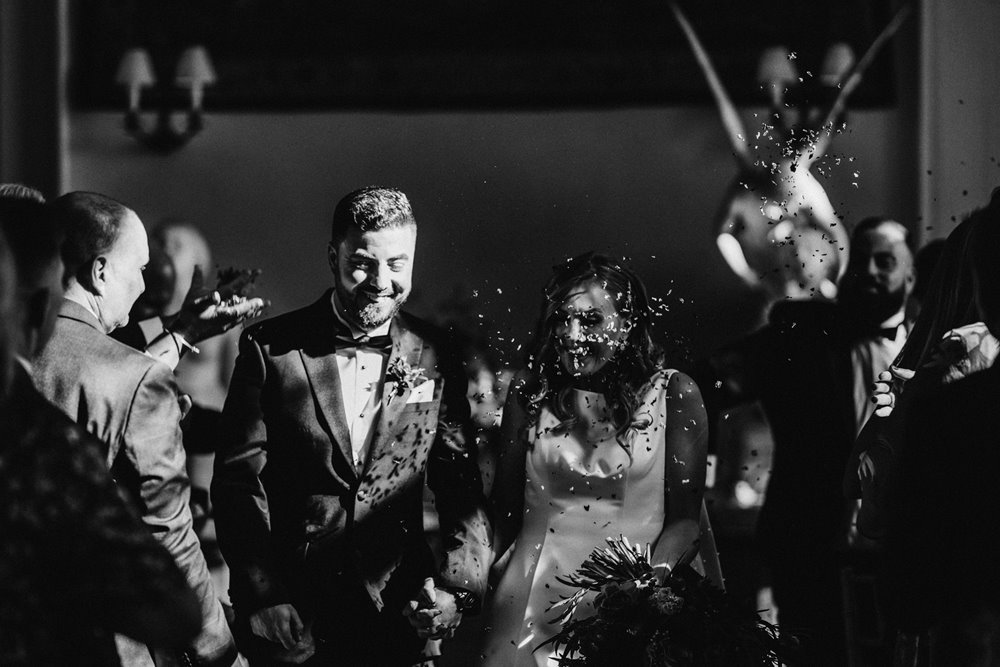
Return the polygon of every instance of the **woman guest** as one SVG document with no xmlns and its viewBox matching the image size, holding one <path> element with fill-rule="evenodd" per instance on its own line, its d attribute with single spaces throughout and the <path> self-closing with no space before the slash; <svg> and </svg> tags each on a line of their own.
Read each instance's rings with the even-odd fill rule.
<svg viewBox="0 0 1000 667">
<path fill-rule="evenodd" d="M 721 586 L 717 556 L 705 519 L 703 494 L 706 466 L 707 421 L 699 389 L 687 375 L 662 367 L 662 354 L 651 338 L 651 312 L 643 284 L 632 271 L 601 255 L 588 253 L 560 265 L 545 288 L 541 319 L 526 371 L 514 381 L 504 410 L 500 460 L 491 499 L 496 525 L 495 549 L 503 572 L 487 611 L 484 659 L 487 665 L 553 665 L 551 646 L 536 648 L 559 630 L 549 606 L 575 590 L 556 580 L 575 571 L 595 547 L 604 546 L 606 537 L 625 535 L 632 543 L 652 544 L 653 563 L 665 574 L 676 561 L 700 548 L 694 567 L 706 569 Z M 593 608 L 585 603 L 578 614 Z"/>
</svg>

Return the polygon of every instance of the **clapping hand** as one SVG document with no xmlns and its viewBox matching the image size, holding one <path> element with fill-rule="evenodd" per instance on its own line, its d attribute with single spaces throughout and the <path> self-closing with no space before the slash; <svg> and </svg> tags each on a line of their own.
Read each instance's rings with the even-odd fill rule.
<svg viewBox="0 0 1000 667">
<path fill-rule="evenodd" d="M 192 282 L 181 309 L 168 327 L 170 331 L 181 336 L 188 342 L 193 344 L 221 334 L 245 320 L 259 315 L 270 303 L 260 298 L 250 298 L 257 277 L 261 274 L 261 270 L 233 269 L 220 271 L 218 284 L 214 290 L 204 288 L 204 278 L 200 267 L 195 266 Z"/>
<path fill-rule="evenodd" d="M 894 409 L 897 395 L 901 392 L 903 384 L 914 376 L 914 371 L 893 366 L 889 371 L 882 371 L 874 384 L 872 401 L 876 406 L 875 415 L 879 417 L 888 417 Z"/>
<path fill-rule="evenodd" d="M 414 600 L 410 601 L 404 609 L 403 614 L 417 631 L 419 637 L 432 639 L 450 638 L 461 621 L 462 614 L 457 609 L 454 596 L 447 591 L 436 589 L 433 578 L 426 578 L 423 587 Z"/>
</svg>

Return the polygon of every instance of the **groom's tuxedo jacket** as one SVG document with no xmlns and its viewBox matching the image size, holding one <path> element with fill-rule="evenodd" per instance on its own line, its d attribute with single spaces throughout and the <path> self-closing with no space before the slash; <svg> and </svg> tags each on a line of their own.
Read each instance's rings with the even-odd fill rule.
<svg viewBox="0 0 1000 667">
<path fill-rule="evenodd" d="M 275 604 L 291 603 L 307 615 L 338 603 L 334 597 L 347 586 L 361 586 L 377 609 L 416 594 L 426 576 L 434 576 L 438 586 L 454 586 L 483 596 L 490 559 L 490 530 L 473 443 L 465 435 L 469 415 L 464 374 L 435 328 L 407 314 L 398 314 L 391 323 L 392 348 L 385 368 L 405 367 L 424 377 L 404 381 L 400 373 L 386 373 L 380 413 L 364 466 L 354 465 L 335 352 L 336 321 L 329 291 L 315 304 L 250 327 L 244 334 L 224 411 L 212 490 L 220 545 L 231 570 L 231 596 L 241 616 Z M 422 496 L 425 478 L 435 495 L 446 552 L 443 564 L 436 574 L 422 528 Z"/>
</svg>

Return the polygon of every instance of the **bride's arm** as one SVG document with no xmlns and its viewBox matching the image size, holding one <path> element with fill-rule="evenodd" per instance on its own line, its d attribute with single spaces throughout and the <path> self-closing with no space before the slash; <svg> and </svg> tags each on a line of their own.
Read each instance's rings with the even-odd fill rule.
<svg viewBox="0 0 1000 667">
<path fill-rule="evenodd" d="M 696 383 L 684 373 L 676 372 L 670 377 L 666 390 L 665 475 L 666 512 L 663 528 L 653 553 L 653 564 L 673 567 L 684 554 L 694 549 L 700 532 L 700 516 L 705 484 L 708 434 L 708 422 L 700 391 Z"/>
<path fill-rule="evenodd" d="M 519 376 L 512 381 L 503 412 L 500 430 L 500 448 L 490 501 L 494 525 L 494 561 L 503 555 L 516 538 L 521 528 L 526 477 L 526 464 L 527 444 L 525 440 L 525 428 L 527 417 L 520 401 L 520 390 L 524 383 L 524 378 Z"/>
</svg>

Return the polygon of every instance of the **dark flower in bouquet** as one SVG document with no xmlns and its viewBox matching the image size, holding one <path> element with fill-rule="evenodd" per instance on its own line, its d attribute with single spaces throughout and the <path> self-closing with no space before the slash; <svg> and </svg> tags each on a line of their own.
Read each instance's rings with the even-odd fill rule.
<svg viewBox="0 0 1000 667">
<path fill-rule="evenodd" d="M 651 565 L 648 545 L 641 548 L 623 537 L 607 540 L 608 548 L 596 548 L 575 574 L 558 581 L 578 588 L 577 592 L 553 605 L 552 610 L 558 610 L 562 630 L 544 644 L 553 644 L 558 664 L 564 667 L 581 666 L 641 665 L 652 667 L 678 667 L 690 665 L 709 667 L 744 667 L 780 664 L 795 646 L 795 639 L 786 633 L 779 635 L 776 627 L 760 619 L 757 614 L 741 605 L 689 566 L 692 555 L 681 559 L 661 582 Z M 593 603 L 596 614 L 578 618 L 577 608 L 589 592 L 596 592 Z"/>
</svg>

